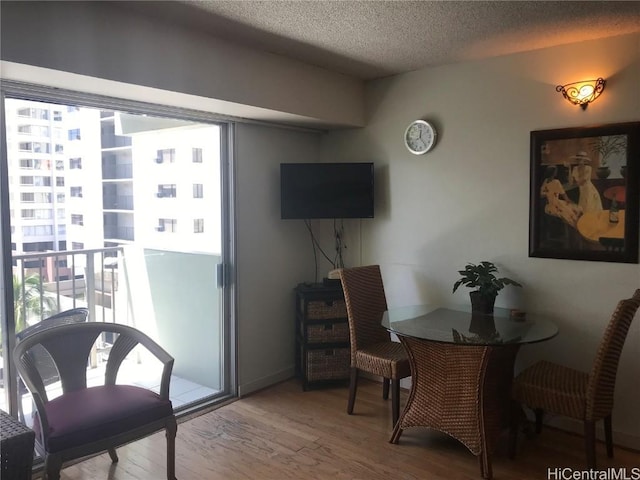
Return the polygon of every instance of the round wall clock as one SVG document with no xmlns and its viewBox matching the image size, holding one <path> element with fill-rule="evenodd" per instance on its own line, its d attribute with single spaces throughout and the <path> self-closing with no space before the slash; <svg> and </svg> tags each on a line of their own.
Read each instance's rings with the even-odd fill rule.
<svg viewBox="0 0 640 480">
<path fill-rule="evenodd" d="M 437 133 L 434 127 L 429 122 L 422 120 L 415 120 L 406 129 L 404 137 L 404 141 L 407 148 L 411 153 L 418 155 L 426 153 L 434 147 L 436 140 Z"/>
</svg>

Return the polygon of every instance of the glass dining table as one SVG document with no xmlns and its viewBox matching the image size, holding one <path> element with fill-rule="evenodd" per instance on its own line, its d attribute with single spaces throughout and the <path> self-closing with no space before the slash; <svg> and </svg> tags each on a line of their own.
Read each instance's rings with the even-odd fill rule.
<svg viewBox="0 0 640 480">
<path fill-rule="evenodd" d="M 479 458 L 481 476 L 487 479 L 492 479 L 491 453 L 502 430 L 508 425 L 511 412 L 510 393 L 516 356 L 521 345 L 549 340 L 558 334 L 558 328 L 553 322 L 541 315 L 514 315 L 510 309 L 495 308 L 493 315 L 472 313 L 469 307 L 449 308 L 422 305 L 389 309 L 383 316 L 382 325 L 390 332 L 396 334 L 408 352 L 412 375 L 411 388 L 407 403 L 394 428 L 390 441 L 397 444 L 404 429 L 411 427 L 428 427 L 445 433 L 457 439 Z"/>
</svg>

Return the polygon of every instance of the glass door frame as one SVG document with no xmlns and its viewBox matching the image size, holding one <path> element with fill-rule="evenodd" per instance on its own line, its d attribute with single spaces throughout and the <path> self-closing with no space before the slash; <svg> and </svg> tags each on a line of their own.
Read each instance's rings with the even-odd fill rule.
<svg viewBox="0 0 640 480">
<path fill-rule="evenodd" d="M 234 126 L 233 119 L 207 112 L 91 94 L 14 81 L 2 80 L 0 87 L 0 142 L 1 147 L 0 162 L 0 206 L 1 218 L 0 267 L 2 271 L 0 286 L 2 293 L 0 300 L 0 316 L 3 352 L 12 352 L 15 345 L 15 335 L 6 334 L 15 330 L 14 311 L 8 307 L 13 304 L 13 291 L 7 287 L 12 284 L 11 266 L 12 262 L 10 206 L 5 109 L 5 99 L 10 98 L 80 106 L 172 118 L 217 125 L 220 129 L 221 197 L 222 264 L 216 273 L 221 287 L 223 338 L 223 352 L 222 393 L 211 400 L 198 403 L 180 411 L 180 417 L 237 397 L 237 347 L 235 269 L 235 209 Z M 18 410 L 17 387 L 17 372 L 11 355 L 4 353 L 3 358 L 5 392 L 10 413 L 15 416 Z"/>
</svg>

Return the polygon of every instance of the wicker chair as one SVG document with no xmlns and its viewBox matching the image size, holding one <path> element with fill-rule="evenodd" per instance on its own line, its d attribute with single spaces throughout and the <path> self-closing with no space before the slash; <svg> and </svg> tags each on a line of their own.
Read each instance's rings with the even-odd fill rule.
<svg viewBox="0 0 640 480">
<path fill-rule="evenodd" d="M 64 311 L 43 319 L 43 320 L 16 333 L 16 339 L 18 342 L 33 334 L 55 326 L 77 323 L 82 323 L 87 321 L 89 313 L 88 308 L 76 308 Z M 29 353 L 31 360 L 38 370 L 45 387 L 59 381 L 58 371 L 50 356 L 42 346 L 32 348 Z M 22 396 L 28 393 L 23 381 L 20 378 L 18 382 L 19 404 L 19 417 L 24 422 L 25 421 L 22 402 Z"/>
<path fill-rule="evenodd" d="M 399 402 L 400 380 L 411 375 L 408 357 L 405 349 L 400 343 L 391 341 L 389 332 L 381 326 L 382 315 L 388 309 L 379 265 L 340 269 L 340 277 L 344 293 L 350 333 L 351 357 L 349 397 L 347 410 L 348 414 L 353 414 L 359 372 L 363 371 L 383 378 L 383 398 L 388 399 L 390 382 L 392 391 L 392 417 L 394 426 L 399 417 Z"/>
<path fill-rule="evenodd" d="M 36 433 L 36 449 L 45 459 L 45 475 L 48 480 L 58 480 L 63 462 L 107 450 L 114 463 L 118 461 L 115 447 L 141 438 L 162 429 L 166 429 L 167 445 L 167 479 L 175 480 L 175 440 L 177 425 L 169 395 L 170 378 L 174 360 L 167 352 L 140 331 L 124 325 L 92 322 L 52 327 L 30 335 L 17 343 L 13 355 L 19 373 L 32 395 L 37 411 L 34 429 Z M 139 343 L 164 364 L 159 394 L 143 388 L 115 383 L 119 368 L 124 359 Z M 109 353 L 103 385 L 87 387 L 87 364 L 93 345 L 102 333 L 118 335 Z M 49 400 L 40 374 L 30 353 L 35 348 L 45 348 L 56 366 L 60 376 L 63 394 Z"/>
<path fill-rule="evenodd" d="M 541 361 L 526 369 L 515 379 L 512 390 L 514 401 L 531 408 L 535 411 L 537 433 L 541 432 L 543 415 L 545 411 L 584 421 L 584 425 L 587 468 L 596 469 L 595 422 L 604 419 L 606 447 L 608 456 L 613 458 L 613 447 L 611 421 L 616 376 L 619 359 L 631 322 L 640 305 L 640 289 L 629 299 L 621 300 L 611 317 L 600 344 L 590 373 L 578 371 L 571 368 L 545 361 Z M 511 429 L 510 455 L 514 456 L 517 439 L 518 416 L 514 414 Z"/>
</svg>

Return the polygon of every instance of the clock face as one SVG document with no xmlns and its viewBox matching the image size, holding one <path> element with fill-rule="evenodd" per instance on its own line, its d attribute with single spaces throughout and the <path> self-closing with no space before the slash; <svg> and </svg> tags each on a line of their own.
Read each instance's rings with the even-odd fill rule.
<svg viewBox="0 0 640 480">
<path fill-rule="evenodd" d="M 435 144 L 436 136 L 436 132 L 431 124 L 423 120 L 416 120 L 409 125 L 405 132 L 405 144 L 410 152 L 417 155 L 425 153 L 432 149 Z"/>
</svg>

